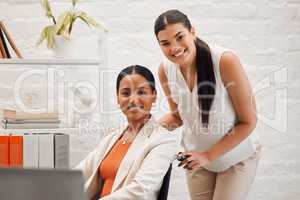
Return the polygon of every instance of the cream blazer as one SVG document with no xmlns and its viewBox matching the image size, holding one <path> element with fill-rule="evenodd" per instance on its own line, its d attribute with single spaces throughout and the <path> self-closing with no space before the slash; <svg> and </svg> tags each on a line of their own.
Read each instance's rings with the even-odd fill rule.
<svg viewBox="0 0 300 200">
<path fill-rule="evenodd" d="M 152 116 L 137 135 L 127 152 L 120 165 L 113 185 L 111 194 L 101 199 L 102 200 L 156 200 L 162 183 L 163 178 L 166 173 L 173 156 L 177 153 L 179 147 L 177 134 L 173 134 L 159 125 L 157 121 Z M 99 175 L 98 170 L 100 164 L 115 143 L 121 136 L 124 130 L 124 127 L 116 130 L 104 137 L 94 151 L 93 151 L 82 161 L 79 164 L 76 168 L 82 170 L 85 180 L 85 190 L 89 199 L 98 199 L 103 183 L 103 181 Z"/>
</svg>

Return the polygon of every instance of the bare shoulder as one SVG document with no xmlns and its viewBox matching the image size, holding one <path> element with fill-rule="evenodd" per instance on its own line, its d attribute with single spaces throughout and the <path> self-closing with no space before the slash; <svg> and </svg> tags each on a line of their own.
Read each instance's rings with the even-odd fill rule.
<svg viewBox="0 0 300 200">
<path fill-rule="evenodd" d="M 238 56 L 232 52 L 228 51 L 227 51 L 223 53 L 220 60 L 220 67 L 221 71 L 224 71 L 225 73 L 229 73 L 241 67 L 241 65 L 240 60 Z"/>
<path fill-rule="evenodd" d="M 239 58 L 235 53 L 228 51 L 227 51 L 223 53 L 220 60 L 220 71 L 222 80 L 225 86 L 229 84 L 233 80 L 237 78 L 242 74 L 245 75 L 244 72 L 244 71 Z"/>
</svg>

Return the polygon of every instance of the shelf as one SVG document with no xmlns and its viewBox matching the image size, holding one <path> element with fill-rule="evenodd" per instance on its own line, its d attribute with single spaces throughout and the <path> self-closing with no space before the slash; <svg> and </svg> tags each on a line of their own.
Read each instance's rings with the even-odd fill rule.
<svg viewBox="0 0 300 200">
<path fill-rule="evenodd" d="M 30 64 L 28 65 L 35 64 L 40 64 L 53 65 L 57 64 L 70 65 L 100 65 L 104 63 L 104 61 L 102 60 L 93 59 L 91 60 L 79 60 L 61 59 L 0 59 L 0 64 Z"/>
<path fill-rule="evenodd" d="M 3 134 L 16 134 L 33 133 L 65 133 L 71 135 L 78 135 L 79 133 L 79 128 L 65 128 L 47 129 L 4 129 L 0 128 L 0 135 Z"/>
</svg>

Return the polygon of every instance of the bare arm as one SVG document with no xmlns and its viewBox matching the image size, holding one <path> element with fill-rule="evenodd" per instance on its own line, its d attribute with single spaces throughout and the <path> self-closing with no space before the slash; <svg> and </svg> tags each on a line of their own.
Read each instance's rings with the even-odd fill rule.
<svg viewBox="0 0 300 200">
<path fill-rule="evenodd" d="M 232 130 L 229 131 L 222 139 L 206 152 L 209 159 L 212 161 L 234 148 L 250 135 L 252 131 L 255 127 L 257 122 L 255 101 L 252 95 L 252 90 L 249 82 L 239 60 L 237 56 L 230 52 L 227 52 L 222 55 L 220 63 L 220 68 L 222 80 L 227 89 L 229 95 L 233 105 L 235 112 L 237 116 L 237 123 Z"/>
<path fill-rule="evenodd" d="M 159 79 L 163 89 L 165 96 L 167 99 L 169 106 L 170 112 L 166 114 L 162 117 L 159 119 L 159 123 L 164 127 L 171 131 L 182 125 L 182 121 L 180 116 L 178 112 L 178 105 L 172 100 L 171 96 L 171 92 L 169 87 L 167 78 L 164 70 L 164 66 L 162 62 L 161 64 L 158 72 Z"/>
</svg>

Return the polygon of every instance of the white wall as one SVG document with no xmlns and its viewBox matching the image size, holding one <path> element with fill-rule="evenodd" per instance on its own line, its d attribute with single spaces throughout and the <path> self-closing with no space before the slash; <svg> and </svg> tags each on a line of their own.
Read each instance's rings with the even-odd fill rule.
<svg viewBox="0 0 300 200">
<path fill-rule="evenodd" d="M 254 88 L 258 106 L 259 122 L 257 129 L 260 134 L 264 149 L 256 180 L 249 199 L 254 200 L 274 199 L 272 200 L 299 199 L 300 195 L 300 141 L 299 126 L 300 107 L 299 103 L 300 93 L 300 0 L 229 0 L 225 1 L 217 0 L 195 0 L 191 1 L 173 0 L 158 1 L 134 0 L 129 1 L 121 0 L 87 0 L 80 3 L 80 8 L 86 10 L 90 15 L 104 23 L 109 30 L 108 49 L 108 57 L 109 67 L 118 69 L 133 64 L 140 64 L 150 67 L 155 74 L 162 56 L 153 33 L 153 22 L 160 13 L 171 8 L 178 8 L 187 14 L 191 19 L 197 30 L 199 36 L 209 42 L 216 43 L 233 49 L 239 54 L 245 69 Z M 42 27 L 49 22 L 44 15 L 38 0 L 0 0 L 0 17 L 6 24 L 22 54 L 27 58 L 36 58 L 47 57 L 51 54 L 43 46 L 36 49 L 35 44 Z M 73 149 L 78 151 L 78 159 L 85 155 L 92 147 L 86 144 L 90 142 L 94 143 L 90 137 L 73 138 Z M 61 0 L 52 1 L 54 13 L 58 13 L 66 4 Z M 84 29 L 82 33 L 88 36 L 96 33 L 89 29 Z M 184 199 L 184 195 L 176 198 Z M 180 184 L 177 179 L 176 184 Z"/>
</svg>

